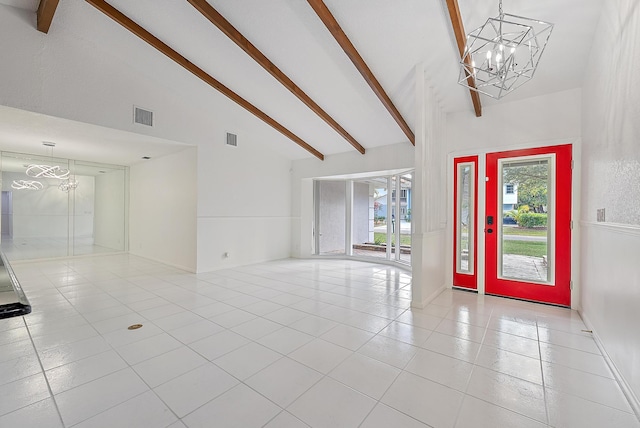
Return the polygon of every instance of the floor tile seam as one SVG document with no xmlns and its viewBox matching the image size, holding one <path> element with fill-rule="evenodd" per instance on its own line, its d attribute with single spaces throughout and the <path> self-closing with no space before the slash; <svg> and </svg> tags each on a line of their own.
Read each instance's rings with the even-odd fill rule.
<svg viewBox="0 0 640 428">
<path fill-rule="evenodd" d="M 326 303 L 328 304 L 346 309 L 366 315 L 387 319 L 394 321 L 405 312 L 406 312 L 406 309 L 403 310 L 402 313 L 392 318 L 386 316 L 373 314 L 370 313 L 362 310 L 350 308 L 351 307 L 344 307 L 330 303 Z M 377 304 L 381 302 L 377 301 L 376 302 L 372 302 L 372 304 Z M 394 307 L 391 305 L 386 305 L 384 306 L 389 306 Z"/>
<path fill-rule="evenodd" d="M 482 351 L 482 348 L 486 346 L 488 348 L 489 348 L 510 354 L 513 354 L 518 356 L 527 358 L 529 359 L 538 361 L 542 363 L 542 360 L 540 356 L 536 357 L 533 357 L 529 355 L 511 350 L 502 348 L 488 343 L 482 343 L 480 351 Z"/>
<path fill-rule="evenodd" d="M 398 373 L 394 377 L 382 394 L 381 393 L 380 398 L 374 397 L 347 384 L 339 379 L 338 379 L 330 375 L 348 359 L 352 356 L 350 356 L 341 362 L 335 367 L 325 375 L 322 377 L 327 377 L 334 381 L 335 381 L 346 387 L 363 395 L 377 402 L 376 404 L 380 403 L 384 396 L 402 373 L 404 372 L 404 370 L 383 362 L 382 363 L 386 364 L 393 368 L 398 370 Z M 362 354 L 359 354 L 369 358 L 381 363 L 380 361 Z"/>
<path fill-rule="evenodd" d="M 239 380 L 239 382 L 243 384 L 279 407 L 283 410 L 287 410 L 292 404 L 305 394 L 316 385 L 326 378 L 329 378 L 328 374 L 325 374 L 305 364 L 287 356 L 283 356 L 266 367 L 255 373 L 244 380 Z M 277 363 L 279 361 L 283 359 L 284 357 L 296 363 L 301 365 L 319 375 L 319 378 L 308 387 L 284 407 L 279 404 L 275 402 L 247 383 L 247 381 L 256 375 Z"/>
<path fill-rule="evenodd" d="M 148 320 L 151 322 L 157 327 L 167 333 L 172 334 L 169 332 L 182 328 L 187 327 L 198 322 L 205 321 L 211 322 L 221 327 L 223 327 L 210 319 L 203 316 L 189 309 L 185 309 L 185 311 L 190 313 L 200 318 L 198 320 L 176 327 L 169 329 L 164 328 L 156 324 L 153 320 Z M 175 313 L 177 314 L 172 314 L 166 317 L 162 317 L 159 319 L 170 317 L 181 313 Z"/>
<path fill-rule="evenodd" d="M 53 393 L 51 386 L 47 377 L 37 348 L 36 347 L 30 332 L 29 327 L 23 317 L 23 322 L 27 330 L 27 332 L 31 341 L 31 344 L 36 355 L 36 357 L 40 366 L 41 374 L 45 381 L 49 395 L 49 397 L 52 401 L 56 410 L 59 419 L 63 427 L 65 426 L 64 420 L 63 420 L 61 412 L 54 394 Z"/>
<path fill-rule="evenodd" d="M 297 401 L 314 387 L 320 383 L 325 380 L 333 381 L 338 383 L 344 387 L 361 395 L 375 402 L 374 404 L 369 412 L 363 419 L 358 426 L 360 426 L 368 416 L 373 409 L 380 403 L 380 399 L 376 399 L 340 381 L 329 376 L 329 373 L 325 374 L 321 373 L 322 377 L 319 379 L 298 396 L 285 407 L 282 409 L 288 412 L 301 421 L 306 424 L 306 422 L 297 416 L 289 410 L 294 404 Z"/>
<path fill-rule="evenodd" d="M 219 332 L 205 338 L 197 340 L 198 341 L 193 342 L 189 345 L 184 345 L 197 354 L 201 357 L 210 362 L 215 364 L 214 361 L 231 353 L 247 345 L 252 342 L 252 340 L 248 343 L 244 343 L 222 354 L 218 355 L 212 360 L 197 350 L 190 346 L 195 343 L 200 341 L 211 337 L 215 335 L 220 334 L 226 331 L 236 334 L 244 339 L 247 339 L 239 334 L 234 332 L 229 329 L 225 328 L 225 330 Z M 254 341 L 258 345 L 266 347 L 266 346 Z M 274 350 L 274 352 L 277 352 L 281 354 L 280 352 Z"/>
<path fill-rule="evenodd" d="M 592 403 L 597 404 L 604 407 L 624 413 L 629 414 L 635 417 L 636 416 L 621 390 L 620 392 L 624 399 L 624 403 L 627 404 L 628 410 L 624 410 L 595 400 L 590 398 L 585 397 L 581 395 L 574 394 L 560 389 L 551 387 L 549 386 L 545 386 L 545 390 L 547 389 L 553 392 L 577 398 Z"/>
<path fill-rule="evenodd" d="M 124 404 L 145 394 L 150 391 L 153 392 L 153 389 L 149 388 L 149 389 L 129 398 L 125 401 L 120 402 L 101 411 L 88 417 L 74 423 L 74 424 L 70 425 L 62 424 L 66 428 L 72 428 L 77 426 L 95 417 L 108 412 L 115 408 Z M 163 400 L 162 402 L 167 408 L 170 411 L 176 416 L 176 421 L 172 422 L 173 423 L 180 420 L 170 407 L 168 405 L 167 407 Z M 140 377 L 139 376 L 136 372 L 136 376 Z M 145 384 L 145 386 L 149 386 Z"/>
<path fill-rule="evenodd" d="M 244 334 L 240 332 L 233 330 L 236 328 L 248 323 L 257 319 L 258 318 L 253 319 L 245 322 L 232 327 L 229 330 L 232 332 L 241 336 L 262 346 L 266 346 L 259 343 L 258 340 L 263 338 L 264 337 L 281 330 L 286 327 L 280 324 L 270 320 L 266 319 L 264 319 L 264 320 L 273 322 L 277 324 L 278 324 L 278 328 L 275 330 L 264 333 L 258 338 L 257 339 L 252 337 L 247 336 L 246 333 Z"/>
<path fill-rule="evenodd" d="M 118 355 L 122 359 L 125 364 L 125 366 L 99 376 L 82 382 L 70 388 L 64 389 L 54 393 L 52 389 L 53 397 L 55 397 L 61 394 L 71 391 L 75 389 L 86 385 L 90 383 L 104 378 L 126 369 L 128 368 L 132 368 L 127 362 Z M 49 382 L 49 378 L 47 377 L 45 372 L 45 377 L 47 378 L 47 382 Z M 104 352 L 109 352 L 108 350 Z M 95 354 L 98 355 L 100 354 Z M 52 369 L 48 370 L 49 371 Z"/>
<path fill-rule="evenodd" d="M 580 369 L 573 366 L 565 365 L 550 361 L 543 360 L 541 359 L 543 374 L 545 373 L 544 368 L 544 364 L 548 364 L 556 366 L 563 368 L 567 368 L 582 373 L 604 379 L 610 381 L 614 383 L 620 388 L 619 382 L 613 377 L 604 376 L 600 374 Z"/>
<path fill-rule="evenodd" d="M 52 367 L 47 369 L 42 373 L 45 373 L 55 369 L 58 369 L 69 365 L 75 363 L 91 358 L 95 357 L 104 353 L 113 351 L 126 363 L 128 364 L 124 358 L 118 353 L 116 348 L 111 345 L 105 340 L 105 342 L 109 347 L 109 349 L 89 355 L 83 357 L 76 360 L 72 361 Z M 87 339 L 82 339 L 85 340 Z M 51 348 L 54 349 L 56 348 Z"/>
<path fill-rule="evenodd" d="M 560 344 L 544 341 L 540 340 L 539 342 L 546 345 L 551 345 L 557 347 L 559 347 L 565 349 L 569 349 L 574 351 L 578 351 L 583 353 L 600 357 L 603 357 L 602 353 L 598 352 L 598 353 L 588 351 L 571 346 L 568 346 Z"/>
<path fill-rule="evenodd" d="M 415 420 L 429 428 L 437 428 L 424 421 L 419 419 L 405 412 L 401 409 L 397 408 L 390 404 L 385 402 L 384 399 L 390 389 L 404 371 L 403 369 L 385 392 L 380 399 L 377 404 L 383 405 L 388 407 L 398 412 L 411 419 Z M 460 391 L 447 387 L 448 388 L 453 390 L 457 392 L 461 392 Z M 466 394 L 462 393 L 463 395 L 463 401 Z M 413 375 L 410 371 L 406 373 Z M 429 379 L 426 380 L 436 383 Z"/>
<path fill-rule="evenodd" d="M 375 360 L 382 363 L 386 364 L 402 371 L 405 371 L 406 367 L 408 366 L 410 362 L 415 356 L 418 353 L 419 349 L 417 349 L 408 361 L 401 367 L 395 365 L 370 355 L 368 355 L 359 351 L 364 347 L 370 342 L 380 334 L 376 334 L 366 342 L 357 350 L 352 352 Z M 385 336 L 380 336 L 381 338 L 386 339 L 390 339 L 399 342 L 404 345 L 408 345 L 414 348 L 421 348 L 418 346 L 399 341 L 395 339 L 389 338 Z"/>
<path fill-rule="evenodd" d="M 472 376 L 474 368 L 477 366 L 469 362 L 468 364 L 473 365 L 472 369 L 469 373 L 465 382 L 465 386 L 463 390 L 458 389 L 434 379 L 425 376 L 419 373 L 414 372 L 406 368 L 409 366 L 409 362 L 405 368 L 401 369 L 401 373 L 404 372 L 411 375 L 416 376 L 420 378 L 447 388 L 458 392 L 466 395 L 470 380 Z M 410 361 L 414 359 L 415 355 Z"/>
<path fill-rule="evenodd" d="M 497 370 L 494 369 L 490 367 L 486 367 L 476 363 L 473 363 L 474 367 L 474 371 L 476 367 L 477 367 L 496 373 L 500 375 L 507 376 L 514 379 L 539 387 L 544 388 L 543 382 L 539 383 L 526 379 L 523 378 L 516 375 L 507 373 Z"/>
<path fill-rule="evenodd" d="M 540 361 L 544 364 L 545 363 L 554 364 L 558 366 L 564 367 L 577 371 L 589 374 L 596 376 L 603 377 L 603 378 L 613 380 L 617 382 L 617 378 L 616 380 L 612 373 L 611 376 L 605 376 L 601 374 L 579 368 L 576 367 L 572 365 L 562 364 L 555 361 L 553 361 L 545 360 L 543 356 Z M 604 362 L 606 366 L 607 370 L 611 371 L 610 370 L 609 366 Z"/>
<path fill-rule="evenodd" d="M 209 400 L 188 413 L 178 420 L 182 420 L 181 421 L 196 412 L 200 409 L 208 405 L 233 389 L 237 388 L 241 385 L 248 388 L 270 402 L 280 410 L 276 415 L 264 424 L 268 424 L 272 420 L 279 414 L 286 410 L 286 409 L 281 406 L 246 383 L 225 371 L 228 374 L 239 382 L 228 389 L 222 392 L 215 397 Z M 308 389 L 299 396 L 295 400 L 308 391 Z M 220 369 L 224 371 L 225 370 L 216 365 Z"/>
<path fill-rule="evenodd" d="M 545 420 L 544 422 L 531 417 L 514 409 L 511 409 L 502 405 L 489 401 L 482 397 L 469 392 L 470 380 L 473 375 L 473 371 L 475 371 L 476 367 L 480 367 L 495 372 L 495 370 L 487 369 L 481 366 L 474 365 L 474 367 L 469 380 L 466 391 L 464 393 L 465 396 L 469 396 L 495 406 L 499 407 L 508 411 L 519 415 L 542 424 L 549 425 L 548 404 L 547 399 L 547 390 L 542 385 L 533 383 L 516 377 L 499 372 L 496 372 L 497 373 L 511 377 L 537 386 L 542 388 L 543 396 L 543 403 L 545 410 Z"/>
<path fill-rule="evenodd" d="M 536 328 L 536 337 L 535 339 L 528 336 L 520 335 L 521 334 L 516 334 L 501 330 L 494 329 L 489 326 L 488 325 L 485 329 L 490 330 L 504 334 L 508 334 L 512 336 L 515 336 L 520 338 L 524 338 L 529 340 L 538 341 L 539 343 L 539 339 Z"/>
<path fill-rule="evenodd" d="M 465 397 L 471 397 L 475 399 L 483 402 L 492 406 L 497 407 L 506 411 L 520 416 L 529 420 L 548 427 L 553 427 L 548 420 L 548 415 L 547 418 L 547 422 L 543 422 L 537 419 L 531 417 L 515 410 L 506 407 L 499 404 L 494 403 L 483 398 L 484 397 L 479 397 L 472 394 L 465 393 Z M 545 403 L 545 413 L 546 411 L 546 401 Z"/>
<path fill-rule="evenodd" d="M 133 365 L 134 366 L 129 365 L 125 368 L 119 371 L 130 369 L 135 373 L 138 378 L 142 381 L 149 390 L 153 390 L 190 372 L 203 367 L 209 363 L 214 364 L 213 362 L 206 359 L 206 358 L 202 357 L 205 361 L 198 364 L 186 372 L 179 374 L 161 382 L 159 385 L 152 386 L 148 383 L 136 369 L 135 366 L 139 364 Z M 222 368 L 216 365 L 216 366 L 222 370 Z"/>
<path fill-rule="evenodd" d="M 82 337 L 78 339 L 74 339 L 70 341 L 65 341 L 62 343 L 58 343 L 54 346 L 50 346 L 40 349 L 36 344 L 36 348 L 38 353 L 52 350 L 58 348 L 62 346 L 71 345 L 78 342 L 89 339 L 94 337 L 99 336 L 103 337 L 103 335 L 98 332 L 96 332 L 96 334 L 86 337 Z M 94 329 L 91 325 L 93 331 L 95 332 L 95 327 Z M 40 339 L 42 337 L 36 337 L 36 339 Z M 35 341 L 34 344 L 35 346 Z"/>
<path fill-rule="evenodd" d="M 147 358 L 145 358 L 133 364 L 129 362 L 122 352 L 122 348 L 135 344 L 136 342 L 129 343 L 118 347 L 114 347 L 111 345 L 114 351 L 132 368 L 136 365 L 147 361 L 154 358 L 159 357 L 168 353 L 174 351 L 179 348 L 184 346 L 188 347 L 188 345 L 170 336 L 174 339 L 179 342 L 179 346 L 165 351 Z M 143 340 L 151 339 L 166 333 L 158 333 L 158 334 L 144 338 Z"/>
</svg>

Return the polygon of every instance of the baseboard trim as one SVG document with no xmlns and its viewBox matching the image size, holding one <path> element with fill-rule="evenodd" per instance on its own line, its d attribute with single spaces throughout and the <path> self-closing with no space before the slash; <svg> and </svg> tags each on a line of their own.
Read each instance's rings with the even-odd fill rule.
<svg viewBox="0 0 640 428">
<path fill-rule="evenodd" d="M 617 368 L 615 364 L 608 354 L 593 325 L 581 309 L 578 310 L 578 311 L 587 328 L 591 330 L 594 339 L 606 362 L 620 386 L 632 409 L 637 419 L 640 421 L 640 401 L 625 379 Z"/>
<path fill-rule="evenodd" d="M 129 255 L 130 254 L 134 256 L 142 258 L 159 263 L 188 272 L 189 273 L 197 273 L 193 268 L 169 262 L 144 255 L 138 254 L 134 252 L 129 251 Z"/>
<path fill-rule="evenodd" d="M 435 291 L 424 299 L 421 303 L 417 303 L 412 300 L 411 304 L 411 308 L 422 309 L 425 307 L 430 303 L 447 288 L 445 285 L 443 285 Z"/>
</svg>

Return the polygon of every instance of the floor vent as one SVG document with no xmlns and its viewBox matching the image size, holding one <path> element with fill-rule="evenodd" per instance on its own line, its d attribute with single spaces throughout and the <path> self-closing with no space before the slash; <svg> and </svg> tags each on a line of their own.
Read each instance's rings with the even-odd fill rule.
<svg viewBox="0 0 640 428">
<path fill-rule="evenodd" d="M 153 127 L 153 113 L 154 112 L 137 107 L 134 106 L 134 123 L 140 124 Z"/>
<path fill-rule="evenodd" d="M 237 136 L 236 134 L 228 133 L 226 135 L 226 144 L 230 146 L 237 147 Z"/>
</svg>

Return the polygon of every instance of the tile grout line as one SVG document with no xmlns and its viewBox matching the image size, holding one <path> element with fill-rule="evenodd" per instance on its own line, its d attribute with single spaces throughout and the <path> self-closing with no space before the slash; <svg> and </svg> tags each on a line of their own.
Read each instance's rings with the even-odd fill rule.
<svg viewBox="0 0 640 428">
<path fill-rule="evenodd" d="M 42 362 L 38 351 L 33 340 L 29 326 L 23 316 L 23 320 L 26 329 L 29 336 L 30 341 L 42 372 L 42 376 L 44 377 L 50 397 L 56 409 L 58 416 L 63 427 L 67 427 L 63 419 L 57 402 L 48 379 Z"/>
<path fill-rule="evenodd" d="M 545 375 L 543 365 L 542 355 L 539 326 L 536 319 L 536 330 L 538 341 L 537 339 L 540 366 L 540 370 L 542 382 L 545 411 L 546 421 L 548 426 L 551 426 L 551 422 L 549 412 L 548 393 L 546 384 L 545 379 Z"/>
</svg>

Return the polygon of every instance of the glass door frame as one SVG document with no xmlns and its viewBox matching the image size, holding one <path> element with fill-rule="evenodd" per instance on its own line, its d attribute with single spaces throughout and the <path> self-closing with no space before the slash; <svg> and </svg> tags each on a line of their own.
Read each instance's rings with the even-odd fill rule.
<svg viewBox="0 0 640 428">
<path fill-rule="evenodd" d="M 411 268 L 411 258 L 409 263 L 402 260 L 400 247 L 401 233 L 401 205 L 402 176 L 411 174 L 412 188 L 415 169 L 411 168 L 404 170 L 397 170 L 390 174 L 368 174 L 356 178 L 344 177 L 320 177 L 313 179 L 313 215 L 314 215 L 312 232 L 313 244 L 313 257 L 338 258 L 351 258 L 381 263 L 390 263 L 407 268 Z M 381 258 L 354 255 L 353 250 L 354 183 L 366 178 L 384 178 L 386 182 L 386 239 L 387 243 L 386 247 L 385 258 Z M 345 253 L 336 255 L 320 254 L 320 239 L 322 234 L 320 228 L 320 184 L 324 181 L 344 181 L 345 185 Z M 395 225 L 389 220 L 392 214 L 397 224 Z M 411 233 L 413 233 L 413 222 L 411 222 Z M 393 197 L 395 192 L 395 202 Z"/>
<path fill-rule="evenodd" d="M 477 283 L 478 237 L 477 227 L 478 209 L 478 155 L 454 158 L 454 189 L 453 224 L 453 286 L 477 290 Z M 460 188 L 461 184 L 458 179 L 460 166 L 470 165 L 472 169 L 470 190 L 472 194 L 471 199 L 472 204 L 470 226 L 468 234 L 468 239 L 472 239 L 472 243 L 469 247 L 468 259 L 471 264 L 471 268 L 469 272 L 461 272 L 459 268 L 460 255 L 458 251 L 461 237 L 461 232 L 459 227 L 460 219 Z"/>
</svg>

